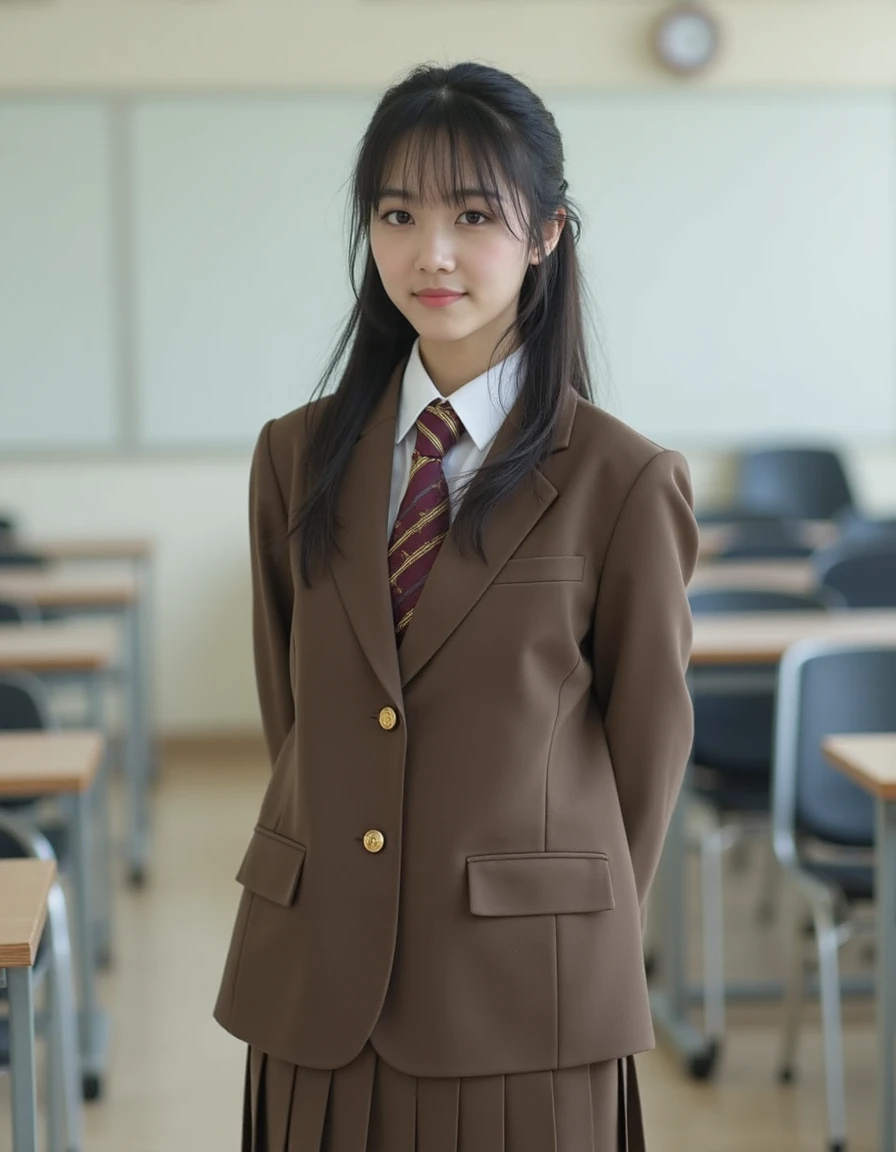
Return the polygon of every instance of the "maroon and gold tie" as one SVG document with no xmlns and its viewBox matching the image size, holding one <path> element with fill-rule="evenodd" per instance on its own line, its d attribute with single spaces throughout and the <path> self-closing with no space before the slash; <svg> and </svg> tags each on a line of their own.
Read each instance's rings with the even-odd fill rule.
<svg viewBox="0 0 896 1152">
<path fill-rule="evenodd" d="M 459 440 L 465 429 L 447 401 L 437 401 L 428 405 L 416 422 L 417 435 L 408 485 L 400 506 L 389 544 L 389 576 L 397 643 L 401 644 L 426 580 L 450 527 L 449 495 L 442 464 L 443 457 Z"/>
</svg>

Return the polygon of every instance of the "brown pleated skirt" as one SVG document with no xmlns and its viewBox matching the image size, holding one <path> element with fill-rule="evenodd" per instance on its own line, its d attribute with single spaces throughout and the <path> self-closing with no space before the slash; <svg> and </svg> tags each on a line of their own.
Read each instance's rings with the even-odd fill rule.
<svg viewBox="0 0 896 1152">
<path fill-rule="evenodd" d="M 463 1078 L 419 1078 L 399 1072 L 382 1060 L 369 1043 L 353 1062 L 332 1072 L 298 1067 L 251 1048 L 247 1055 L 242 1152 L 641 1152 L 643 1141 L 633 1061 L 618 1060 L 552 1071 Z"/>
</svg>

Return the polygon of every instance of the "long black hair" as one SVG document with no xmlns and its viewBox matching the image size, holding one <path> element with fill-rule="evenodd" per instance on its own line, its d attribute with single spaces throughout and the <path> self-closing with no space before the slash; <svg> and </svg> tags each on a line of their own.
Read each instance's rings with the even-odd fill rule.
<svg viewBox="0 0 896 1152">
<path fill-rule="evenodd" d="M 309 404 L 304 468 L 304 499 L 288 534 L 300 540 L 302 580 L 308 586 L 316 563 L 326 564 L 339 545 L 336 509 L 339 488 L 356 440 L 386 387 L 394 369 L 410 351 L 418 333 L 387 295 L 370 251 L 369 226 L 398 148 L 404 147 L 405 176 L 422 191 L 424 179 L 434 180 L 444 203 L 462 203 L 463 164 L 470 165 L 493 213 L 508 221 L 509 214 L 497 194 L 500 185 L 510 190 L 514 208 L 541 260 L 529 266 L 521 287 L 517 319 L 497 343 L 500 348 L 510 333 L 525 349 L 521 394 L 521 427 L 507 451 L 476 473 L 452 527 L 460 546 L 483 557 L 483 525 L 488 515 L 549 454 L 565 386 L 592 400 L 584 327 L 583 290 L 576 248 L 582 220 L 567 194 L 562 141 L 553 117 L 540 98 L 518 79 L 502 71 L 475 63 L 461 63 L 448 68 L 422 64 L 384 94 L 359 145 L 351 184 L 349 269 L 356 302 L 311 401 L 318 399 L 348 356 L 337 388 L 325 405 Z M 541 227 L 562 209 L 566 218 L 556 248 L 546 257 Z"/>
</svg>

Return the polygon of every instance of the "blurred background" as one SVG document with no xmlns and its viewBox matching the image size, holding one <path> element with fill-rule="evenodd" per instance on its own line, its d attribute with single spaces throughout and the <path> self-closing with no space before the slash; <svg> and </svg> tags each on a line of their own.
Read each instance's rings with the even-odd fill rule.
<svg viewBox="0 0 896 1152">
<path fill-rule="evenodd" d="M 56 830 L 76 942 L 74 986 L 82 1011 L 78 1043 L 86 1111 L 59 1103 L 60 1152 L 236 1147 L 242 1094 L 242 1052 L 209 1019 L 238 892 L 233 880 L 266 778 L 251 656 L 247 522 L 248 459 L 262 422 L 306 402 L 350 304 L 344 235 L 345 190 L 355 149 L 380 92 L 417 62 L 477 59 L 516 73 L 543 97 L 564 135 L 569 191 L 584 215 L 581 251 L 591 301 L 597 402 L 691 462 L 706 555 L 694 590 L 734 596 L 694 611 L 853 613 L 863 640 L 896 645 L 896 7 L 892 0 L 720 0 L 702 7 L 637 0 L 32 0 L 1 0 L 0 17 L 0 613 L 0 673 L 27 676 L 41 703 L 27 722 L 0 698 L 0 729 L 93 727 L 108 738 L 94 768 L 65 759 L 78 784 L 41 783 L 40 818 L 20 804 L 16 824 Z M 894 1148 L 880 1109 L 882 1045 L 873 988 L 878 941 L 851 939 L 843 952 L 845 1036 L 826 1062 L 815 994 L 806 1010 L 800 1075 L 780 1085 L 780 1001 L 791 918 L 773 897 L 788 866 L 770 847 L 774 672 L 781 649 L 747 657 L 767 672 L 732 704 L 731 686 L 706 688 L 704 765 L 686 810 L 680 883 L 665 904 L 689 950 L 689 993 L 669 960 L 668 923 L 646 959 L 689 1003 L 657 999 L 661 1048 L 643 1060 L 649 1135 L 655 1152 L 841 1148 L 848 1116 L 850 1149 Z M 723 929 L 708 912 L 707 875 L 741 833 L 706 839 L 732 825 L 761 833 L 726 856 L 725 978 L 763 977 L 763 988 L 731 988 L 726 1021 L 705 991 L 721 973 Z M 75 794 L 92 797 L 94 910 L 80 904 L 89 872 L 63 866 L 78 844 Z M 863 792 L 865 836 L 852 835 L 866 887 L 833 896 L 874 909 L 872 804 Z M 840 552 L 879 544 L 859 592 L 827 574 Z M 37 791 L 35 772 L 0 744 L 0 792 Z M 27 629 L 64 628 L 77 615 L 87 653 L 71 655 L 71 635 L 28 640 Z M 52 1141 L 52 1111 L 38 1043 L 38 1132 Z M 839 731 L 893 730 L 887 715 L 848 715 Z M 0 1149 L 12 1147 L 12 1093 L 0 1083 Z M 111 778 L 113 862 L 101 833 L 106 777 Z M 724 772 L 751 773 L 748 799 L 719 783 Z M 810 602 L 738 601 L 744 591 Z M 734 671 L 747 658 L 734 641 L 724 650 Z M 816 918 L 804 921 L 810 967 Z M 97 921 L 85 962 L 86 917 Z"/>
</svg>

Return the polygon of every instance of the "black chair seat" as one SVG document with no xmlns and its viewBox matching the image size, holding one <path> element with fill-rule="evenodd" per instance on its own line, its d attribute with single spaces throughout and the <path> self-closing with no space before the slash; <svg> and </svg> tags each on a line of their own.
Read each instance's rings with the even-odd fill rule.
<svg viewBox="0 0 896 1152">
<path fill-rule="evenodd" d="M 770 791 L 768 779 L 758 774 L 755 778 L 722 775 L 700 779 L 695 777 L 691 791 L 721 814 L 734 813 L 750 813 L 761 814 L 770 812 Z"/>
<path fill-rule="evenodd" d="M 874 899 L 874 869 L 869 865 L 857 865 L 813 862 L 802 864 L 806 871 L 817 878 L 840 888 L 848 901 L 862 901 Z"/>
</svg>

